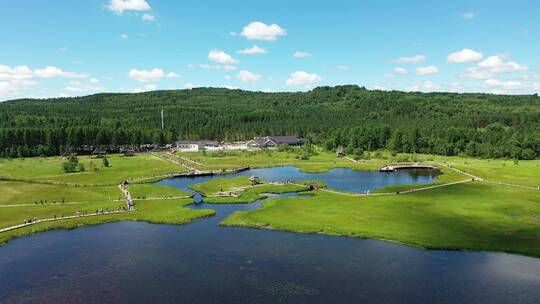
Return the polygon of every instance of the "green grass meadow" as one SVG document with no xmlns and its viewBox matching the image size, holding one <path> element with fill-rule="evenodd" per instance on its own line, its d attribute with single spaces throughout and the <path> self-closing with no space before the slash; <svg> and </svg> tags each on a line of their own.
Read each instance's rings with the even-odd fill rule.
<svg viewBox="0 0 540 304">
<path fill-rule="evenodd" d="M 331 234 L 388 240 L 426 248 L 480 250 L 504 251 L 536 256 L 540 256 L 540 192 L 474 182 L 401 195 L 353 197 L 317 191 L 314 197 L 298 198 L 278 198 L 265 201 L 263 208 L 247 212 L 241 211 L 235 213 L 223 221 L 223 225 L 232 226 L 266 228 L 298 232 Z"/>
<path fill-rule="evenodd" d="M 285 198 L 274 198 L 264 201 L 262 209 L 235 213 L 223 221 L 221 225 L 271 229 L 310 233 L 319 233 L 386 240 L 425 248 L 498 251 L 540 256 L 540 191 L 476 181 L 472 182 L 470 177 L 441 166 L 443 162 L 451 166 L 492 181 L 535 187 L 540 183 L 540 161 L 489 160 L 425 155 L 392 154 L 382 151 L 377 153 L 378 158 L 371 157 L 355 162 L 318 149 L 318 154 L 301 161 L 294 152 L 263 151 L 215 153 L 186 153 L 180 154 L 203 164 L 194 166 L 201 170 L 229 168 L 252 167 L 295 166 L 306 172 L 321 172 L 340 167 L 362 170 L 376 170 L 385 165 L 402 162 L 417 162 L 438 165 L 442 173 L 432 184 L 414 185 L 398 185 L 374 191 L 394 193 L 390 195 L 357 196 L 320 190 L 306 191 L 305 187 L 289 184 L 281 185 L 267 184 L 252 187 L 248 177 L 220 177 L 201 184 L 191 185 L 192 189 L 210 196 L 203 200 L 208 203 L 252 203 L 271 193 L 304 192 L 312 195 Z M 59 157 L 0 160 L 0 228 L 18 225 L 30 218 L 44 219 L 62 215 L 74 215 L 78 212 L 94 213 L 98 209 L 117 209 L 126 205 L 117 186 L 122 179 L 145 179 L 127 185 L 136 203 L 136 211 L 123 213 L 40 223 L 0 234 L 0 245 L 14 238 L 52 229 L 69 229 L 81 226 L 118 221 L 145 221 L 154 223 L 183 224 L 215 214 L 213 210 L 197 210 L 185 208 L 193 199 L 183 198 L 189 194 L 172 187 L 150 184 L 171 173 L 187 172 L 185 168 L 150 154 L 138 154 L 133 157 L 109 156 L 110 167 L 104 167 L 101 160 L 84 156 L 79 158 L 86 168 L 85 172 L 65 173 L 62 169 L 63 160 Z M 395 193 L 423 187 L 451 183 L 459 181 L 469 181 L 465 183 L 405 194 Z M 234 196 L 220 197 L 211 195 L 235 188 L 244 188 Z M 306 184 L 318 181 L 300 181 Z"/>
</svg>

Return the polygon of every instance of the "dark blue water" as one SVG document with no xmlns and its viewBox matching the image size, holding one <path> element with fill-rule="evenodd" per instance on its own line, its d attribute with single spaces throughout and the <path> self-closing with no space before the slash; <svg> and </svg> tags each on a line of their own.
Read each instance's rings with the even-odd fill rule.
<svg viewBox="0 0 540 304">
<path fill-rule="evenodd" d="M 365 171 L 355 170 L 348 168 L 338 168 L 322 173 L 308 173 L 302 172 L 296 167 L 281 167 L 253 169 L 234 174 L 218 176 L 200 176 L 196 177 L 165 179 L 155 184 L 162 185 L 172 186 L 182 190 L 190 192 L 188 188 L 189 185 L 208 181 L 217 178 L 223 178 L 241 176 L 257 176 L 262 179 L 269 181 L 283 181 L 290 179 L 297 181 L 311 179 L 325 182 L 329 188 L 342 191 L 363 193 L 365 191 L 397 184 L 412 184 L 429 183 L 433 181 L 440 172 L 433 170 L 406 170 L 395 172 L 389 172 L 383 173 L 376 171 Z"/>
<path fill-rule="evenodd" d="M 217 211 L 217 215 L 186 225 L 162 225 L 134 222 L 123 222 L 82 228 L 70 231 L 52 231 L 15 240 L 0 248 L 0 303 L 271 303 L 537 303 L 540 298 L 540 259 L 497 253 L 470 253 L 447 251 L 430 251 L 379 241 L 332 236 L 280 232 L 266 230 L 220 227 L 219 222 L 234 211 L 257 209 L 261 202 L 242 205 L 195 205 L 190 208 L 210 208 Z M 278 196 L 297 196 L 297 193 Z"/>
</svg>

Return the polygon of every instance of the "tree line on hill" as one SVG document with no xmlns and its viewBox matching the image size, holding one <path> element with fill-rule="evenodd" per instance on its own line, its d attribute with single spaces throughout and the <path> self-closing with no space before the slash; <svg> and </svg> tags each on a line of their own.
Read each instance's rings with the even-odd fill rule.
<svg viewBox="0 0 540 304">
<path fill-rule="evenodd" d="M 320 87 L 307 92 L 269 93 L 213 88 L 201 88 L 189 90 L 159 91 L 134 94 L 100 94 L 76 98 L 24 99 L 0 103 L 0 157 L 48 156 L 75 152 L 85 147 L 115 147 L 129 145 L 160 144 L 171 143 L 178 139 L 208 139 L 230 141 L 238 141 L 266 135 L 295 135 L 305 137 L 311 142 L 331 150 L 343 145 L 347 151 L 387 149 L 397 152 L 428 153 L 443 155 L 465 155 L 477 157 L 531 159 L 540 158 L 540 98 L 536 95 L 509 96 L 505 95 L 374 91 L 352 86 Z M 165 112 L 165 128 L 161 130 L 161 109 Z"/>
</svg>

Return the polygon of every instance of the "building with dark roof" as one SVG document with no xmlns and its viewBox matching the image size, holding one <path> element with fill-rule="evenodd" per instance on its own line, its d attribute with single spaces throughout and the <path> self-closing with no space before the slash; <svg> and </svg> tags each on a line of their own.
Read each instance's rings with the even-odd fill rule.
<svg viewBox="0 0 540 304">
<path fill-rule="evenodd" d="M 268 136 L 262 137 L 255 138 L 247 143 L 247 146 L 251 148 L 273 148 L 283 144 L 286 144 L 292 146 L 300 146 L 304 144 L 304 140 L 295 136 Z"/>
</svg>

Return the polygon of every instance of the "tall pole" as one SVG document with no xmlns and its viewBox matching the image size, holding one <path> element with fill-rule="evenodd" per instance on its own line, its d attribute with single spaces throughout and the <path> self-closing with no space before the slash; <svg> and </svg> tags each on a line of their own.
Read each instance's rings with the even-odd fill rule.
<svg viewBox="0 0 540 304">
<path fill-rule="evenodd" d="M 163 131 L 164 128 L 164 111 L 162 108 L 161 113 L 161 125 Z"/>
</svg>

